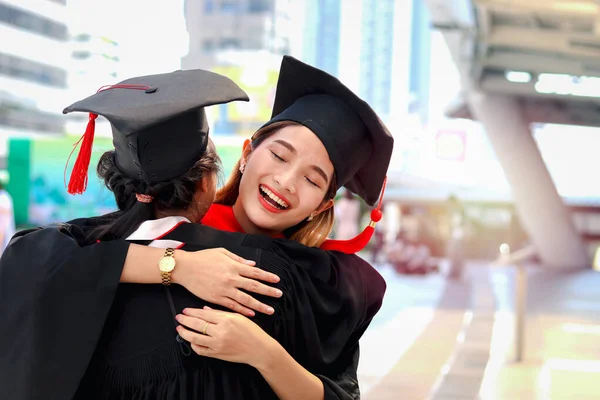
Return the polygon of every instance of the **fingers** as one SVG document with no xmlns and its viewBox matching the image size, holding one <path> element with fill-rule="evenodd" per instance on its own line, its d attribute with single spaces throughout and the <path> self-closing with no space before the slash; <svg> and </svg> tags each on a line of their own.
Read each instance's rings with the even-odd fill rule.
<svg viewBox="0 0 600 400">
<path fill-rule="evenodd" d="M 191 345 L 193 351 L 199 355 L 201 356 L 210 357 L 214 357 L 213 353 L 215 352 L 211 348 L 197 345 L 193 343 Z"/>
<path fill-rule="evenodd" d="M 182 314 L 178 314 L 175 319 L 181 324 L 188 328 L 192 329 L 203 334 L 208 334 L 208 329 L 210 325 L 209 322 L 198 317 L 193 317 Z"/>
<path fill-rule="evenodd" d="M 240 278 L 239 280 L 238 287 L 247 291 L 267 296 L 272 297 L 278 298 L 282 296 L 282 291 L 280 290 L 248 278 Z M 241 303 L 246 305 L 246 303 Z"/>
<path fill-rule="evenodd" d="M 223 248 L 221 250 L 222 252 L 233 260 L 246 265 L 252 266 L 256 265 L 256 262 L 252 260 L 247 260 Z"/>
<path fill-rule="evenodd" d="M 185 340 L 189 342 L 193 345 L 201 346 L 206 347 L 210 347 L 213 339 L 209 336 L 200 334 L 187 329 L 181 325 L 176 328 L 178 334 Z"/>
<path fill-rule="evenodd" d="M 248 268 L 242 268 L 240 271 L 240 275 L 249 278 L 262 281 L 274 283 L 278 283 L 280 280 L 279 276 L 268 272 L 256 267 L 252 267 Z"/>
<path fill-rule="evenodd" d="M 212 324 L 217 324 L 219 321 L 219 311 L 210 309 L 186 308 L 183 311 L 183 315 L 178 314 L 176 318 L 179 322 L 179 317 L 189 317 L 202 320 L 200 329 L 192 328 L 201 332 L 204 327 L 205 322 L 208 322 Z"/>
<path fill-rule="evenodd" d="M 240 275 L 250 278 L 263 281 L 275 283 L 279 282 L 280 278 L 276 275 L 272 273 L 263 270 L 259 268 L 253 267 L 256 265 L 255 261 L 245 259 L 225 249 L 221 249 L 223 253 L 233 260 L 243 264 L 252 268 L 242 268 L 240 271 Z"/>
<path fill-rule="evenodd" d="M 255 299 L 251 296 L 239 290 L 236 290 L 233 296 L 233 300 L 238 303 L 249 308 L 265 314 L 271 315 L 274 313 L 274 309 L 266 304 L 262 303 Z"/>
<path fill-rule="evenodd" d="M 228 297 L 222 297 L 213 303 L 218 304 L 226 308 L 243 315 L 251 317 L 255 316 L 255 312 L 239 303 L 233 299 Z M 236 291 L 238 289 L 233 289 Z"/>
</svg>

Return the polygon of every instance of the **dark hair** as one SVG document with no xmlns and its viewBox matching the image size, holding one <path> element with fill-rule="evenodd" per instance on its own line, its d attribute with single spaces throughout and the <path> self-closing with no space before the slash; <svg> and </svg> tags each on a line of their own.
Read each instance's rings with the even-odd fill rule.
<svg viewBox="0 0 600 400">
<path fill-rule="evenodd" d="M 101 240 L 112 240 L 127 237 L 132 233 L 145 221 L 155 219 L 157 211 L 168 210 L 187 210 L 193 202 L 198 182 L 213 173 L 219 173 L 221 162 L 218 156 L 213 142 L 209 140 L 205 153 L 186 173 L 172 180 L 157 183 L 152 185 L 143 180 L 133 179 L 125 175 L 116 165 L 114 155 L 114 150 L 104 153 L 98 162 L 97 173 L 109 190 L 113 192 L 118 208 L 107 223 L 95 227 L 89 234 L 87 239 L 91 243 Z M 136 194 L 146 194 L 154 197 L 150 204 L 137 201 Z"/>
</svg>

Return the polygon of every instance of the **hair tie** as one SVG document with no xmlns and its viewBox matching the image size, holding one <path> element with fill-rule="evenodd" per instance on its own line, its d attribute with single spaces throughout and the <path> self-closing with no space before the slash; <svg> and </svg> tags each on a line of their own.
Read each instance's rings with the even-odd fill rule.
<svg viewBox="0 0 600 400">
<path fill-rule="evenodd" d="M 135 195 L 138 202 L 145 203 L 150 203 L 153 201 L 154 197 L 150 195 L 144 194 L 140 194 L 136 193 Z"/>
</svg>

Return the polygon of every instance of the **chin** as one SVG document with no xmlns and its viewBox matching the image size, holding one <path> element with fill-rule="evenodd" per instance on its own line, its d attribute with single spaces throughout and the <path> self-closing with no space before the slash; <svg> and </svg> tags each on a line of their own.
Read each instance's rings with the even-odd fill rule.
<svg viewBox="0 0 600 400">
<path fill-rule="evenodd" d="M 282 225 L 280 220 L 275 217 L 268 216 L 261 212 L 261 210 L 256 210 L 259 212 L 252 213 L 247 215 L 249 219 L 255 227 L 263 231 L 268 232 L 276 232 L 283 231 Z"/>
<path fill-rule="evenodd" d="M 262 230 L 269 231 L 273 231 L 278 229 L 277 225 L 273 219 L 265 216 L 262 216 L 250 215 L 249 218 L 252 223 L 258 228 Z"/>
</svg>

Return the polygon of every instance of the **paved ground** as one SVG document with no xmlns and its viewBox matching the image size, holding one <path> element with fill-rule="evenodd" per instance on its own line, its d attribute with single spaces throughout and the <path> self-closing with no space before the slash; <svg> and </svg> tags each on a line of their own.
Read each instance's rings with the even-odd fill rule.
<svg viewBox="0 0 600 400">
<path fill-rule="evenodd" d="M 516 274 L 513 268 L 493 268 L 482 262 L 471 262 L 462 282 L 447 281 L 442 274 L 419 277 L 397 275 L 386 265 L 378 267 L 388 283 L 388 290 L 382 309 L 361 341 L 362 354 L 359 375 L 364 400 L 402 399 L 430 399 L 435 400 L 458 399 L 528 400 L 549 399 L 600 399 L 600 290 L 600 273 L 591 271 L 571 273 L 558 273 L 534 267 L 528 268 L 528 291 L 523 362 L 515 362 L 514 286 Z"/>
</svg>

